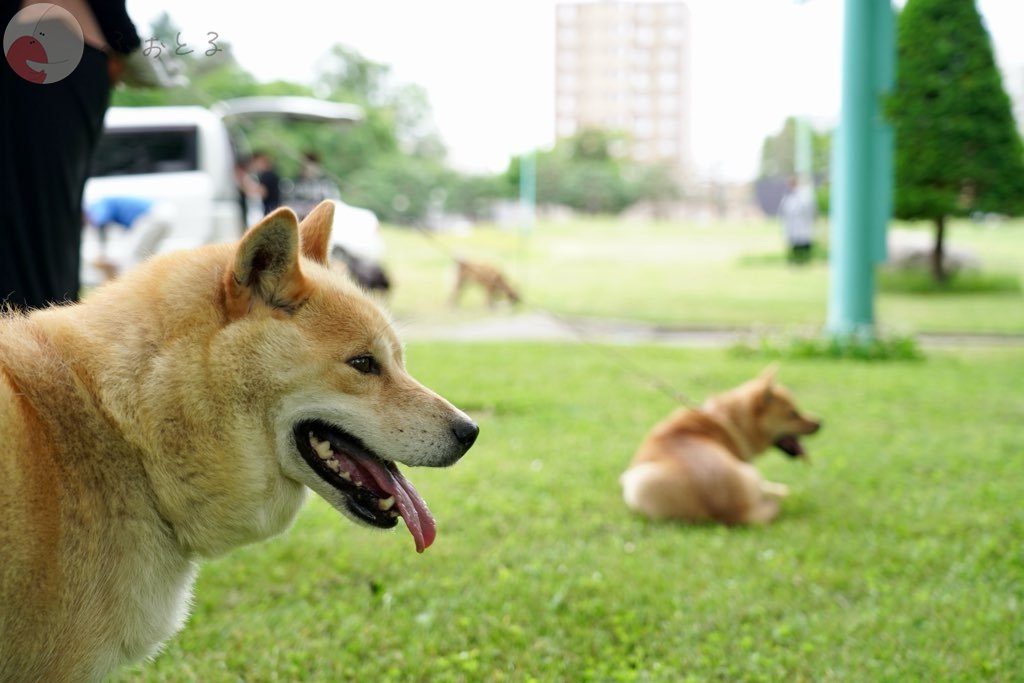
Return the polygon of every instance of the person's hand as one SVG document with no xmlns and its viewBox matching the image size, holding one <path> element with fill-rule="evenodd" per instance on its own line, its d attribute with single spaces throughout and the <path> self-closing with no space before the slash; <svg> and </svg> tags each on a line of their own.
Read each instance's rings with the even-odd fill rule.
<svg viewBox="0 0 1024 683">
<path fill-rule="evenodd" d="M 142 49 L 138 49 L 125 56 L 120 58 L 124 68 L 121 75 L 124 84 L 134 87 L 151 88 L 166 88 L 183 87 L 188 85 L 188 79 L 182 74 L 170 74 L 165 66 L 159 59 L 147 57 Z"/>
<path fill-rule="evenodd" d="M 111 87 L 118 85 L 121 81 L 123 77 L 125 67 L 122 58 L 117 53 L 108 52 L 108 75 Z"/>
</svg>

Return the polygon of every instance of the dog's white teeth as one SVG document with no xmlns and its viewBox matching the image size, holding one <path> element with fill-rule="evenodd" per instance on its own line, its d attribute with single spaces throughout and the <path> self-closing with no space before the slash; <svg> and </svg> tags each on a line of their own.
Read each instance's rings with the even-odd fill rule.
<svg viewBox="0 0 1024 683">
<path fill-rule="evenodd" d="M 311 432 L 310 437 L 310 444 L 321 459 L 326 460 L 330 459 L 332 455 L 332 451 L 329 442 L 316 439 Z"/>
<path fill-rule="evenodd" d="M 351 474 L 345 470 L 341 470 L 338 472 L 341 477 L 342 478 L 348 481 L 352 480 Z"/>
<path fill-rule="evenodd" d="M 328 468 L 335 472 L 340 472 L 340 466 L 337 461 L 331 459 L 326 461 L 326 464 Z"/>
<path fill-rule="evenodd" d="M 388 498 L 380 499 L 378 501 L 378 506 L 380 510 L 384 511 L 389 510 L 394 506 L 395 502 L 394 496 L 389 496 Z"/>
</svg>

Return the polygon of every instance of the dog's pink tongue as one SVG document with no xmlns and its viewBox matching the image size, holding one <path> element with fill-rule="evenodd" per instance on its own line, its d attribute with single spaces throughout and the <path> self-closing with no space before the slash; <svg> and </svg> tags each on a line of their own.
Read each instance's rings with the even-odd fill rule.
<svg viewBox="0 0 1024 683">
<path fill-rule="evenodd" d="M 389 463 L 384 467 L 372 467 L 370 470 L 378 486 L 385 492 L 394 496 L 398 509 L 415 541 L 417 552 L 421 553 L 434 542 L 436 535 L 436 527 L 435 522 L 425 502 L 410 482 L 403 476 L 394 463 Z"/>
</svg>

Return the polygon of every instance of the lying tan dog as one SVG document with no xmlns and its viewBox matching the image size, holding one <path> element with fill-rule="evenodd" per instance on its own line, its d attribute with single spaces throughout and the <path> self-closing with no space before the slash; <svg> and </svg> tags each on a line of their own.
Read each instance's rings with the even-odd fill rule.
<svg viewBox="0 0 1024 683">
<path fill-rule="evenodd" d="M 637 451 L 630 466 L 620 478 L 625 502 L 631 509 L 655 520 L 672 519 L 692 522 L 715 521 L 730 524 L 766 523 L 778 516 L 781 499 L 789 493 L 784 485 L 765 481 L 749 461 L 774 445 L 792 457 L 807 458 L 798 437 L 818 431 L 822 423 L 800 414 L 788 390 L 774 382 L 775 369 L 768 369 L 757 378 L 707 401 L 701 409 L 679 408 L 649 433 Z"/>
<path fill-rule="evenodd" d="M 485 289 L 488 306 L 492 307 L 502 299 L 506 299 L 512 304 L 517 304 L 521 301 L 521 297 L 499 269 L 488 263 L 458 259 L 456 263 L 456 280 L 451 299 L 451 305 L 457 306 L 465 286 L 474 283 Z"/>
<path fill-rule="evenodd" d="M 184 623 L 199 561 L 282 532 L 292 523 L 310 488 L 355 522 L 388 529 L 402 516 L 420 552 L 434 542 L 436 526 L 423 500 L 395 464 L 441 467 L 455 463 L 472 446 L 479 429 L 465 414 L 412 378 L 403 367 L 402 348 L 387 318 L 357 287 L 329 269 L 327 251 L 333 208 L 327 201 L 299 225 L 290 209 L 279 209 L 248 231 L 238 245 L 217 245 L 155 258 L 92 293 L 82 304 L 0 318 L 0 681 L 98 681 L 118 665 L 149 656 Z"/>
</svg>

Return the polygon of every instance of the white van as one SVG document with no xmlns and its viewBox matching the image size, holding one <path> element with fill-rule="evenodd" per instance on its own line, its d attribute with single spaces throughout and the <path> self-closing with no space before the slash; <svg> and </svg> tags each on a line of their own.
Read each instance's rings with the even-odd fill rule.
<svg viewBox="0 0 1024 683">
<path fill-rule="evenodd" d="M 123 271 L 150 254 L 238 239 L 244 229 L 243 204 L 235 178 L 236 157 L 227 124 L 262 117 L 352 124 L 363 116 L 357 106 L 300 97 L 249 97 L 219 102 L 210 109 L 196 106 L 139 107 L 111 107 L 106 114 L 104 131 L 96 151 L 90 179 L 86 182 L 83 203 L 86 208 L 101 198 L 126 197 L 149 200 L 160 208 L 160 234 L 116 229 L 101 231 L 90 225 L 83 234 L 82 259 L 82 280 L 85 285 L 99 284 L 105 277 L 93 265 L 100 255 Z"/>
</svg>

